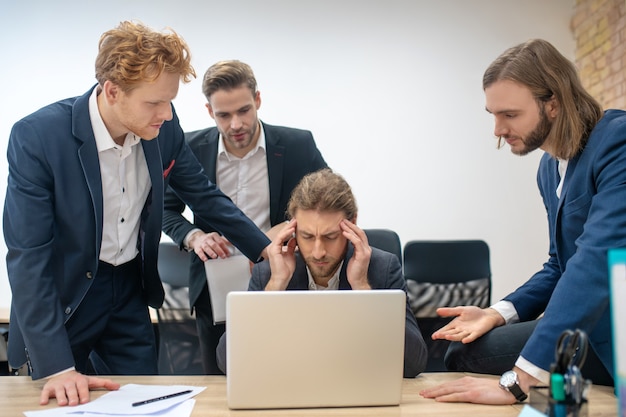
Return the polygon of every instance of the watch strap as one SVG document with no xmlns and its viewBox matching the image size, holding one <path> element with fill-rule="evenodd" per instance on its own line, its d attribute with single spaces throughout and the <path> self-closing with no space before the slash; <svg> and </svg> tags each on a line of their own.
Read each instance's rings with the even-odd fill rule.
<svg viewBox="0 0 626 417">
<path fill-rule="evenodd" d="M 517 383 L 511 385 L 508 389 L 508 391 L 512 393 L 514 395 L 518 402 L 523 402 L 528 397 L 527 395 L 521 388 Z"/>
</svg>

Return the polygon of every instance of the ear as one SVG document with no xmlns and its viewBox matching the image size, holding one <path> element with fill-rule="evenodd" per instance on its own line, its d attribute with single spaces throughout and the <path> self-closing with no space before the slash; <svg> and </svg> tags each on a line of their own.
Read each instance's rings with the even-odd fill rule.
<svg viewBox="0 0 626 417">
<path fill-rule="evenodd" d="M 122 91 L 119 86 L 111 81 L 107 80 L 102 87 L 102 92 L 103 96 L 108 104 L 112 104 L 116 102 L 119 98 L 122 93 Z"/>
<path fill-rule="evenodd" d="M 261 98 L 260 91 L 256 91 L 254 99 L 256 108 L 257 111 L 260 108 L 261 104 Z"/>
<path fill-rule="evenodd" d="M 212 107 L 210 103 L 206 103 L 205 105 L 208 110 L 209 114 L 212 119 L 215 119 L 214 112 Z"/>
<path fill-rule="evenodd" d="M 356 213 L 352 219 L 350 219 L 350 223 L 351 222 L 356 225 L 357 223 L 357 215 Z"/>
<path fill-rule="evenodd" d="M 560 104 L 556 97 L 553 95 L 545 104 L 544 106 L 545 112 L 548 118 L 552 120 L 556 118 L 559 113 L 560 109 Z"/>
</svg>

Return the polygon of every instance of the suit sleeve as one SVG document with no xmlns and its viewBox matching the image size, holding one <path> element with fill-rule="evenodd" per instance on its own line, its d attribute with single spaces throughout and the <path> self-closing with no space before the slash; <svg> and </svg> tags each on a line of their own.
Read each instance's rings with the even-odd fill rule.
<svg viewBox="0 0 626 417">
<path fill-rule="evenodd" d="M 254 262 L 259 259 L 262 251 L 270 242 L 266 235 L 233 203 L 231 199 L 222 192 L 218 188 L 207 176 L 186 142 L 181 140 L 176 151 L 176 162 L 170 175 L 169 184 L 175 195 L 191 209 L 195 216 L 199 217 L 223 235 L 232 243 L 247 257 Z"/>
<path fill-rule="evenodd" d="M 183 241 L 187 234 L 196 227 L 183 216 L 183 213 L 186 207 L 184 203 L 173 191 L 170 187 L 167 187 L 164 197 L 163 230 L 174 242 L 178 244 L 181 249 L 183 248 Z"/>
<path fill-rule="evenodd" d="M 556 280 L 550 273 L 546 275 L 546 280 L 552 280 L 553 290 L 543 316 L 521 352 L 521 356 L 538 367 L 548 370 L 554 358 L 554 347 L 561 332 L 566 329 L 581 329 L 589 335 L 590 344 L 609 372 L 613 372 L 610 323 L 607 249 L 626 246 L 626 214 L 623 209 L 626 198 L 626 128 L 625 117 L 621 116 L 615 122 L 601 121 L 590 138 L 573 171 L 568 169 L 569 182 L 567 191 L 560 197 L 564 199 L 558 218 L 551 218 L 551 231 L 551 238 L 558 247 L 562 271 Z"/>
<path fill-rule="evenodd" d="M 7 154 L 9 166 L 9 176 L 3 216 L 3 229 L 8 252 L 6 260 L 9 280 L 12 292 L 12 316 L 21 330 L 33 367 L 32 379 L 42 378 L 75 365 L 68 337 L 64 325 L 64 316 L 54 275 L 55 269 L 53 260 L 55 244 L 55 174 L 48 161 L 43 135 L 26 122 L 17 122 L 10 135 Z M 20 366 L 24 364 L 13 362 L 12 366 Z"/>
<path fill-rule="evenodd" d="M 405 342 L 404 365 L 404 378 L 413 378 L 425 370 L 427 362 L 428 351 L 415 317 L 411 309 L 407 297 L 405 320 Z M 406 284 L 398 258 L 394 255 L 389 254 L 383 259 L 387 262 L 386 271 L 383 276 L 387 277 L 386 284 L 380 289 L 400 289 L 407 293 Z"/>
</svg>

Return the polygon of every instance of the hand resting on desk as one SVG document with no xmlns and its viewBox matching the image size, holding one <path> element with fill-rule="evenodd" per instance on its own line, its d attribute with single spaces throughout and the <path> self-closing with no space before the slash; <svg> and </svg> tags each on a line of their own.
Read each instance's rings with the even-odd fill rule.
<svg viewBox="0 0 626 417">
<path fill-rule="evenodd" d="M 89 402 L 90 398 L 90 390 L 102 388 L 109 390 L 116 390 L 120 388 L 120 384 L 108 379 L 84 375 L 74 370 L 71 370 L 49 378 L 43 387 L 40 398 L 40 404 L 44 405 L 48 404 L 50 398 L 56 398 L 59 406 L 74 406 Z"/>
</svg>

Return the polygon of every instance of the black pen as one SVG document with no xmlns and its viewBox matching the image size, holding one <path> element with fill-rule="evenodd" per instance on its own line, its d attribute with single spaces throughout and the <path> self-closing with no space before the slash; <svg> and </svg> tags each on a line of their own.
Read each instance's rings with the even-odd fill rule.
<svg viewBox="0 0 626 417">
<path fill-rule="evenodd" d="M 157 401 L 164 400 L 182 395 L 187 394 L 192 392 L 192 390 L 187 390 L 183 391 L 154 398 L 138 402 L 132 403 L 132 407 L 139 406 L 149 404 Z"/>
</svg>

